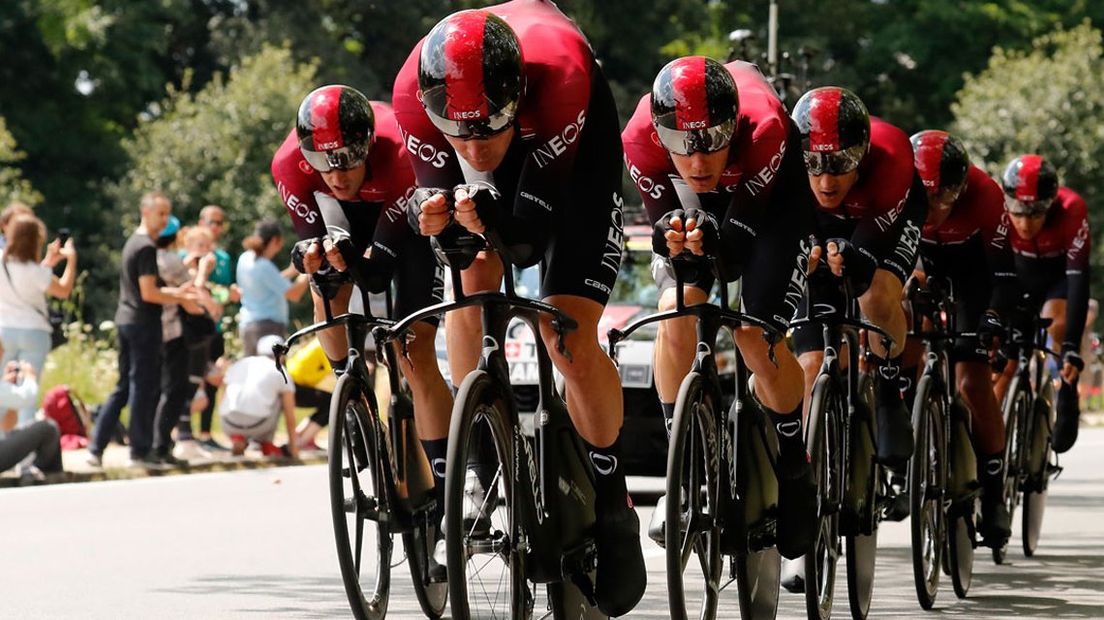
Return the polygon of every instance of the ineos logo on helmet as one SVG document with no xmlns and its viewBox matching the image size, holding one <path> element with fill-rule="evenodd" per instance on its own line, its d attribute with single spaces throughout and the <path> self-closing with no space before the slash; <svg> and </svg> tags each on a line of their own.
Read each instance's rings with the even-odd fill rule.
<svg viewBox="0 0 1104 620">
<path fill-rule="evenodd" d="M 677 155 L 690 155 L 696 152 L 707 153 L 719 151 L 729 145 L 735 132 L 739 109 L 739 97 L 735 82 L 726 67 L 715 60 L 701 56 L 690 56 L 674 60 L 661 69 L 653 83 L 650 103 L 652 120 L 658 140 L 665 149 Z"/>
<path fill-rule="evenodd" d="M 467 10 L 455 13 L 438 22 L 422 42 L 418 70 L 419 97 L 429 119 L 443 134 L 460 138 L 474 138 L 489 137 L 510 127 L 516 117 L 524 83 L 522 51 L 516 36 L 503 19 L 486 10 Z"/>
<path fill-rule="evenodd" d="M 926 130 L 914 134 L 910 139 L 914 153 L 914 164 L 924 186 L 932 197 L 941 203 L 953 203 L 965 187 L 970 164 L 969 157 L 961 141 L 946 132 L 937 130 Z"/>
<path fill-rule="evenodd" d="M 810 174 L 817 175 L 826 173 L 832 175 L 845 174 L 858 167 L 869 148 L 871 129 L 869 113 L 861 100 L 849 90 L 838 87 L 821 87 L 809 91 L 798 100 L 791 115 L 800 132 L 807 168 Z"/>
<path fill-rule="evenodd" d="M 297 116 L 296 129 L 300 150 L 311 167 L 320 172 L 328 172 L 333 169 L 350 169 L 362 164 L 367 157 L 374 135 L 374 114 L 370 101 L 356 89 L 342 85 L 331 85 L 321 87 L 309 93 L 299 106 Z"/>
</svg>

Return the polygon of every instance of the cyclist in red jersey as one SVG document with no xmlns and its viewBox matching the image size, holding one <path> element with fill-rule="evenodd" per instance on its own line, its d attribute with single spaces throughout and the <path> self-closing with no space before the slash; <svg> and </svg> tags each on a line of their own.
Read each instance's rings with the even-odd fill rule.
<svg viewBox="0 0 1104 620">
<path fill-rule="evenodd" d="M 275 154 L 271 167 L 273 179 L 301 240 L 292 250 L 293 263 L 302 272 L 332 277 L 341 284 L 331 304 L 335 315 L 348 311 L 353 286 L 341 273 L 347 269 L 346 260 L 328 239 L 321 243 L 317 240 L 326 234 L 350 236 L 358 259 L 358 267 L 374 293 L 382 292 L 395 280 L 396 291 L 394 314 L 400 317 L 443 299 L 443 275 L 427 240 L 412 233 L 406 221 L 405 204 L 414 189 L 415 178 L 389 104 L 369 101 L 362 93 L 348 86 L 333 85 L 316 89 L 303 100 L 297 115 L 297 125 Z M 414 326 L 416 337 L 409 345 L 409 356 L 398 356 L 402 372 L 411 386 L 418 432 L 434 470 L 438 500 L 443 496 L 444 464 L 452 397 L 437 364 L 434 343 L 436 321 L 427 321 Z M 347 359 L 347 344 L 342 329 L 320 331 L 319 338 L 336 373 L 343 372 Z M 312 283 L 315 320 L 325 320 L 320 293 Z"/>
<path fill-rule="evenodd" d="M 622 246 L 621 149 L 617 113 L 610 89 L 583 34 L 551 2 L 516 0 L 479 10 L 461 11 L 442 20 L 417 44 L 395 80 L 393 105 L 406 147 L 410 151 L 419 189 L 409 212 L 411 223 L 424 235 L 439 235 L 454 222 L 470 233 L 496 235 L 509 261 L 521 267 L 543 262 L 542 298 L 574 318 L 580 327 L 566 337 L 570 358 L 555 351 L 556 334 L 547 320 L 540 329 L 555 365 L 565 378 L 569 413 L 588 449 L 595 473 L 598 555 L 596 596 L 599 608 L 608 615 L 625 615 L 643 595 L 646 577 L 640 544 L 638 519 L 628 499 L 619 453 L 623 408 L 618 372 L 598 343 L 597 326 L 619 269 Z M 480 354 L 481 312 L 473 308 L 452 314 L 448 331 L 449 361 L 453 377 L 462 377 L 475 367 Z M 483 255 L 461 274 L 465 291 L 498 290 L 502 276 L 499 260 Z"/>
<path fill-rule="evenodd" d="M 923 232 L 920 253 L 925 275 L 951 281 L 957 304 L 956 330 L 978 333 L 977 338 L 962 338 L 956 341 L 952 354 L 959 390 L 970 407 L 975 446 L 981 466 L 979 474 L 983 492 L 981 533 L 985 544 L 996 547 L 1002 546 L 1011 533 L 1010 515 L 1003 500 L 1005 429 L 999 402 L 995 396 L 989 361 L 991 348 L 1003 331 L 1003 323 L 1016 305 L 1018 286 L 1009 239 L 1010 223 L 1003 208 L 1003 194 L 999 185 L 971 163 L 964 147 L 958 139 L 942 131 L 928 130 L 911 136 L 916 168 L 926 191 L 929 209 Z M 907 381 L 916 376 L 913 362 L 913 370 L 904 372 Z"/>
<path fill-rule="evenodd" d="M 651 93 L 643 97 L 622 135 L 626 163 L 655 229 L 653 275 L 661 292 L 659 310 L 675 308 L 675 280 L 669 258 L 685 254 L 719 256 L 722 281 L 743 277 L 742 299 L 747 312 L 785 331 L 803 295 L 808 241 L 812 228 L 812 200 L 803 176 L 799 137 L 781 102 L 754 65 L 736 61 L 725 66 L 712 59 L 696 56 L 676 59 L 659 71 Z M 799 363 L 784 342 L 768 343 L 760 327 L 744 327 L 734 335 L 742 355 L 755 376 L 755 393 L 775 426 L 779 441 L 780 519 L 778 547 L 790 559 L 804 554 L 815 536 L 815 489 L 802 432 L 801 415 L 803 375 Z M 696 346 L 695 318 L 659 323 L 654 362 L 656 385 L 669 429 L 680 382 L 690 369 Z M 686 305 L 706 303 L 715 275 L 698 264 L 683 289 Z M 663 510 L 658 504 L 648 534 L 660 543 L 663 539 Z"/>
<path fill-rule="evenodd" d="M 1052 439 L 1054 450 L 1061 453 L 1069 450 L 1077 439 L 1080 412 L 1076 384 L 1085 365 L 1080 355 L 1080 345 L 1088 311 L 1091 238 L 1085 201 L 1068 187 L 1061 187 L 1054 167 L 1040 155 L 1023 155 L 1012 161 L 1004 171 L 1002 183 L 1005 194 L 1005 206 L 1011 218 L 1013 232 L 1011 236 L 1017 272 L 1021 281 L 1041 315 L 1054 321 L 1048 330 L 1054 343 L 1061 343 L 1062 363 L 1061 384 L 1057 397 L 1057 417 Z M 1003 393 L 1008 381 L 1007 376 L 999 382 L 998 393 Z"/>
<path fill-rule="evenodd" d="M 849 275 L 863 315 L 892 336 L 893 350 L 887 350 L 881 338 L 873 334 L 870 343 L 871 357 L 877 371 L 878 460 L 887 466 L 901 467 L 911 455 L 913 446 L 911 423 L 900 389 L 901 361 L 907 326 L 902 304 L 903 284 L 913 270 L 927 208 L 924 190 L 914 168 L 911 144 L 905 132 L 869 114 L 860 99 L 845 88 L 825 87 L 809 91 L 796 104 L 792 115 L 800 131 L 809 184 L 816 199 L 818 236 L 825 244 L 824 250 L 813 248 L 809 263 L 814 266 L 824 255 L 834 274 Z M 819 329 L 802 326 L 794 331 L 795 346 L 806 375 L 806 390 L 810 390 L 823 358 Z"/>
</svg>

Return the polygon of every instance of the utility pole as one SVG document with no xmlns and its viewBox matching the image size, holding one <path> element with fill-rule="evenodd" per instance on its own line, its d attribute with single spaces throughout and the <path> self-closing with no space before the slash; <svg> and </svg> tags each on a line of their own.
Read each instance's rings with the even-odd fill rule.
<svg viewBox="0 0 1104 620">
<path fill-rule="evenodd" d="M 778 63 L 778 48 L 777 44 L 778 34 L 778 4 L 777 0 L 770 0 L 769 8 L 768 29 L 768 47 L 767 58 L 769 70 L 772 75 L 777 74 L 779 68 Z"/>
</svg>

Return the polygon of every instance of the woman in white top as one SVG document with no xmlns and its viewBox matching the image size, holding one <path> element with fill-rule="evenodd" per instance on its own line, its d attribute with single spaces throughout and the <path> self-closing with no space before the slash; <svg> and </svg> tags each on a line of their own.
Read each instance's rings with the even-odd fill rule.
<svg viewBox="0 0 1104 620">
<path fill-rule="evenodd" d="M 0 336 L 4 343 L 4 352 L 0 367 L 4 367 L 9 361 L 16 360 L 30 363 L 37 374 L 41 374 L 50 346 L 52 328 L 49 321 L 46 299 L 47 295 L 65 299 L 69 296 L 76 279 L 76 253 L 71 239 L 62 247 L 58 239 L 48 245 L 46 258 L 40 262 L 42 248 L 46 235 L 45 225 L 34 215 L 17 215 L 6 228 L 6 245 L 0 256 Z M 32 406 L 19 410 L 19 425 L 32 421 L 36 407 Z M 54 275 L 52 267 L 62 260 L 66 261 L 64 273 L 60 278 Z"/>
</svg>

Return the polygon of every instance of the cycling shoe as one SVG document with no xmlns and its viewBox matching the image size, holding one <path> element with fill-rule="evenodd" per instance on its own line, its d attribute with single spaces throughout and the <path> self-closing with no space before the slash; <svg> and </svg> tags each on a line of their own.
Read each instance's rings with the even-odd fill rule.
<svg viewBox="0 0 1104 620">
<path fill-rule="evenodd" d="M 1052 445 L 1055 453 L 1063 453 L 1072 448 L 1078 436 L 1080 412 L 1076 386 L 1062 381 L 1057 397 L 1057 415 L 1052 437 Z"/>
<path fill-rule="evenodd" d="M 640 541 L 639 518 L 633 508 L 627 502 L 624 506 L 599 516 L 596 524 L 598 549 L 596 588 L 595 596 L 600 612 L 612 617 L 627 615 L 636 605 L 644 594 L 647 578 Z"/>
<path fill-rule="evenodd" d="M 779 499 L 778 503 L 779 515 L 777 547 L 782 557 L 795 560 L 811 550 L 816 537 L 818 523 L 817 514 L 817 489 L 813 477 L 811 467 L 807 458 L 791 458 L 789 464 L 783 464 L 783 459 L 779 458 Z"/>
<path fill-rule="evenodd" d="M 911 420 L 902 400 L 898 398 L 889 402 L 879 401 L 876 406 L 878 426 L 877 459 L 882 464 L 892 468 L 899 468 L 906 465 L 913 452 L 914 444 Z"/>
</svg>

